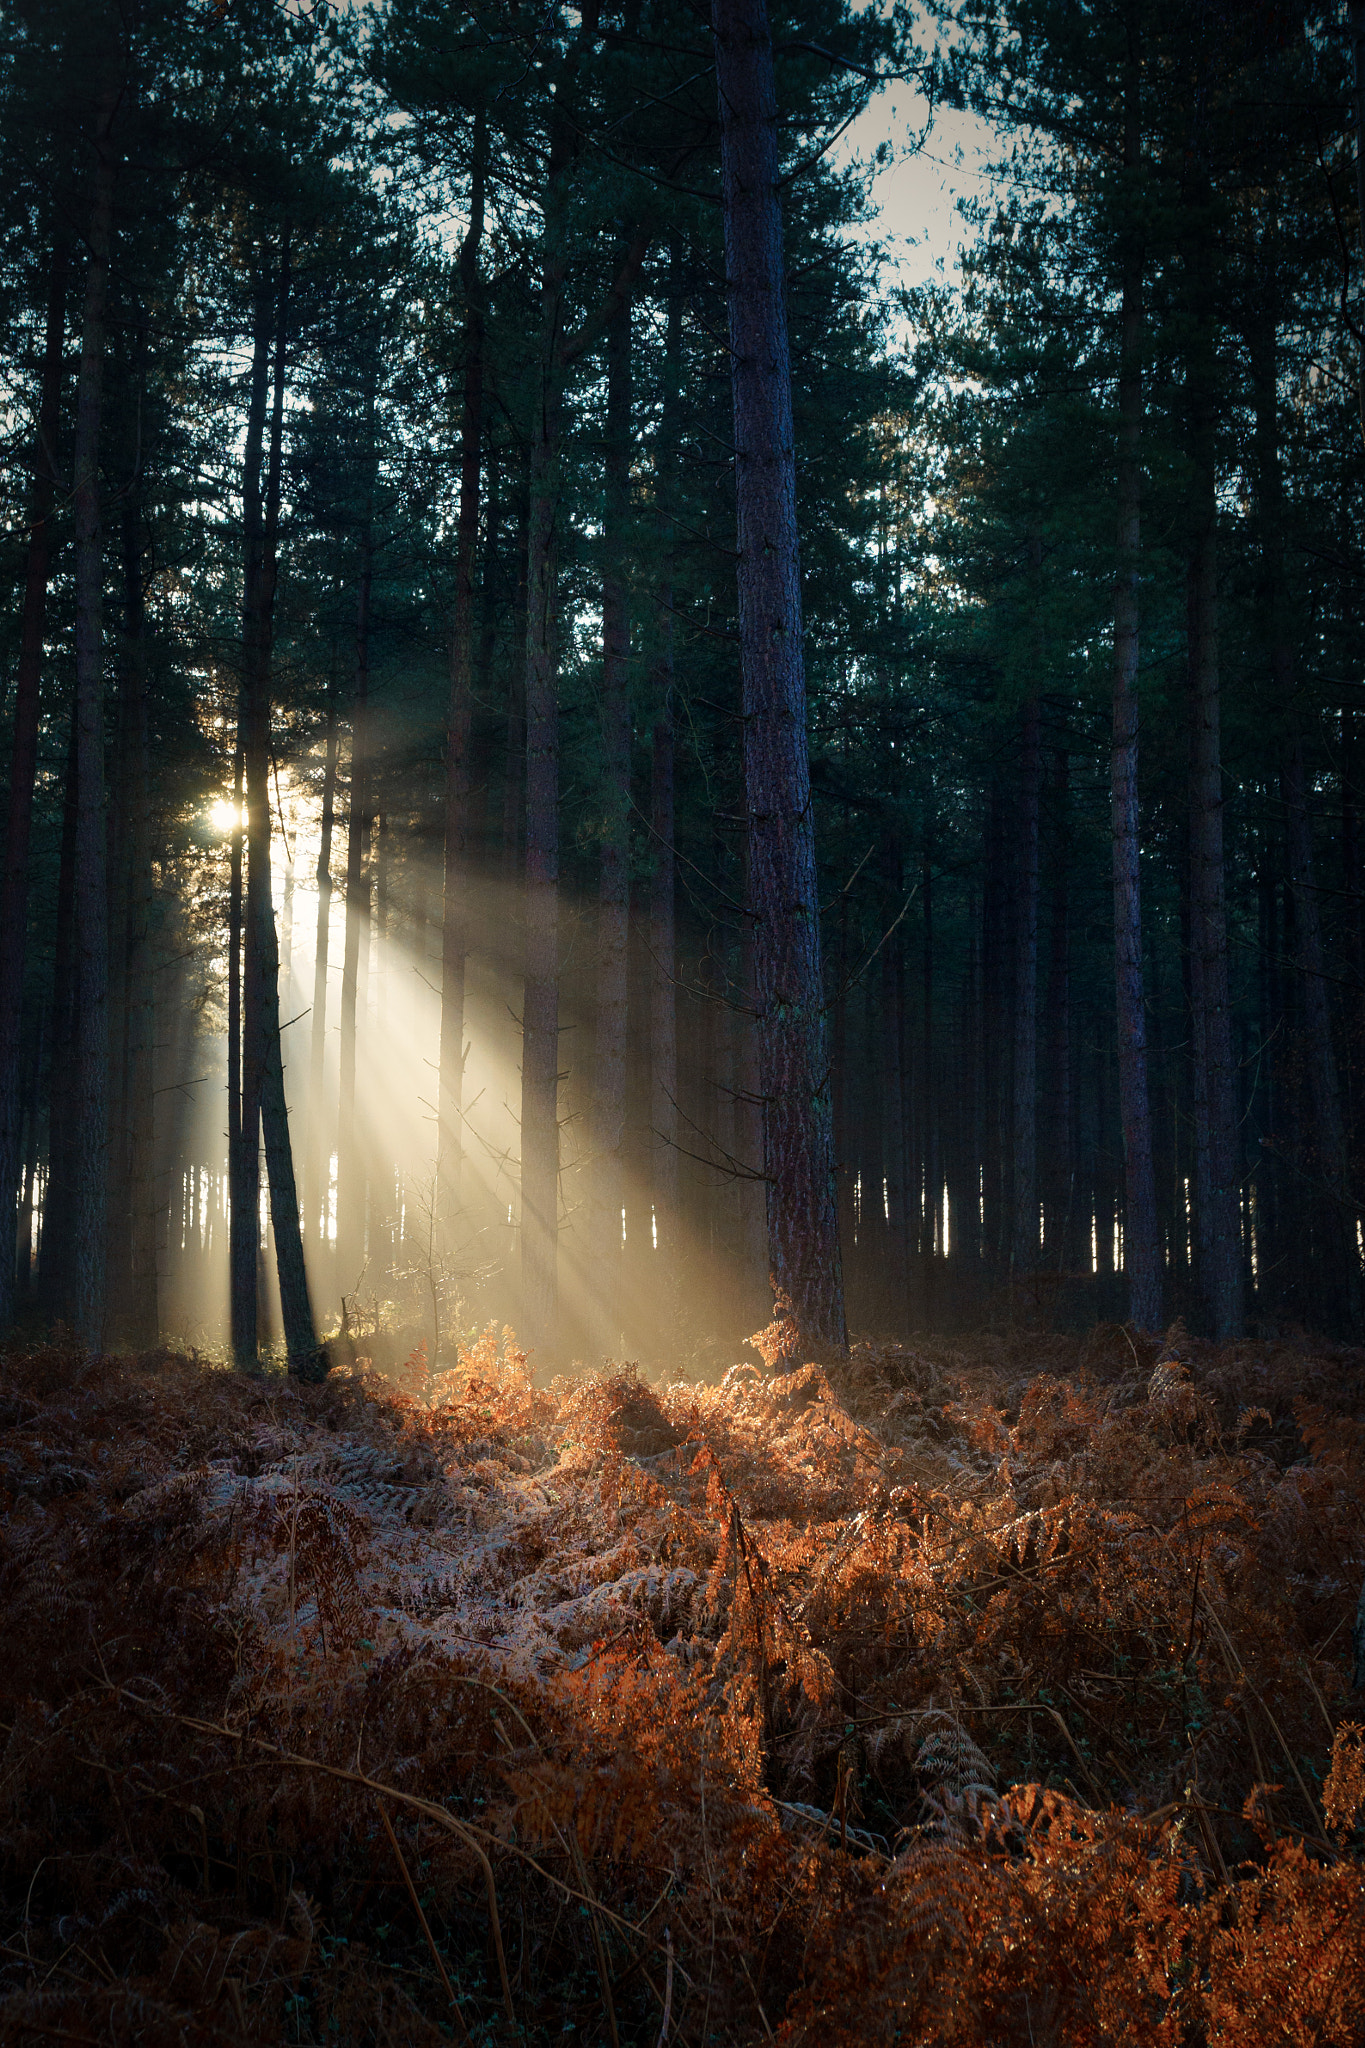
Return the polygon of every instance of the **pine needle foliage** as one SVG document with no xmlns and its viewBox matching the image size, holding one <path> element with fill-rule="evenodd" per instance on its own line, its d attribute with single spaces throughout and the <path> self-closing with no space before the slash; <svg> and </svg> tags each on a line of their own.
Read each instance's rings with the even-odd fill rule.
<svg viewBox="0 0 1365 2048">
<path fill-rule="evenodd" d="M 1365 1558 L 1365 1357 L 1334 1347 L 1153 1341 L 1113 1328 L 1080 1340 L 995 1334 L 968 1345 L 858 1346 L 846 1367 L 795 1366 L 775 1334 L 718 1385 L 646 1383 L 631 1367 L 538 1385 L 509 1332 L 489 1331 L 437 1375 L 417 1352 L 395 1378 L 335 1370 L 321 1387 L 247 1379 L 174 1354 L 92 1358 L 61 1342 L 0 1358 L 0 1902 L 0 2038 L 18 2043 L 430 2042 L 1075 2044 L 1351 2044 L 1365 2036 L 1365 1751 L 1350 1670 L 1351 1626 Z"/>
</svg>

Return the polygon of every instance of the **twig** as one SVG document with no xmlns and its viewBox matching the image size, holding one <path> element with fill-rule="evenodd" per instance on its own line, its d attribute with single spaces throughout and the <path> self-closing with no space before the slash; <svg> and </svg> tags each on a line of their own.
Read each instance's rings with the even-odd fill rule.
<svg viewBox="0 0 1365 2048">
<path fill-rule="evenodd" d="M 665 1928 L 666 1962 L 666 1975 L 663 2019 L 658 2039 L 657 2048 L 666 2048 L 671 2016 L 671 2009 L 673 1990 L 674 1959 L 670 1930 Z"/>
<path fill-rule="evenodd" d="M 377 1798 L 376 1802 L 382 1824 L 397 1861 L 415 1912 L 464 2039 L 470 2039 L 470 2031 L 459 2006 L 457 1995 L 437 1946 L 405 1859 L 382 1800 Z"/>
</svg>

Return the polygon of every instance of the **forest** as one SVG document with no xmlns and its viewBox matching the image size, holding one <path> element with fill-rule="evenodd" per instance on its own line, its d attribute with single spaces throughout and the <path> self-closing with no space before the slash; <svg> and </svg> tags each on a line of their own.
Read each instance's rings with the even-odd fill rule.
<svg viewBox="0 0 1365 2048">
<path fill-rule="evenodd" d="M 0 10 L 0 1187 L 0 1613 L 0 2041 L 162 2048 L 267 2043 L 1252 2048 L 1365 2040 L 1365 0 L 4 0 Z M 949 253 L 884 210 L 896 167 L 960 164 L 979 153 Z"/>
</svg>

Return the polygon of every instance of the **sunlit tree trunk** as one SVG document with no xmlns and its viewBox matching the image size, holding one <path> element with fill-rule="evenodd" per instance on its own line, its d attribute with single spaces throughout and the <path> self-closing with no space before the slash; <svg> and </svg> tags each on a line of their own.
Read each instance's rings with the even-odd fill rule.
<svg viewBox="0 0 1365 2048">
<path fill-rule="evenodd" d="M 120 95 L 115 83 L 101 95 L 95 127 L 93 197 L 87 237 L 89 251 L 73 456 L 71 505 L 74 537 L 76 789 L 74 908 L 76 982 L 74 1086 L 74 1324 L 81 1341 L 93 1351 L 102 1343 L 105 1317 L 105 1219 L 108 1088 L 108 920 L 104 770 L 104 660 L 102 618 L 103 558 L 99 461 L 116 162 L 111 132 Z"/>
<path fill-rule="evenodd" d="M 53 550 L 54 461 L 58 435 L 63 367 L 69 232 L 60 217 L 54 224 L 37 425 L 29 499 L 29 532 L 24 597 L 16 678 L 3 874 L 0 878 L 0 1218 L 8 1218 L 18 1175 L 23 1111 L 20 1081 L 22 1008 L 28 917 L 28 863 L 37 757 L 41 673 L 47 600 Z M 0 1253 L 0 1331 L 13 1320 L 15 1266 Z"/>
<path fill-rule="evenodd" d="M 357 1042 L 360 981 L 368 956 L 371 910 L 370 842 L 372 817 L 369 783 L 369 640 L 373 563 L 372 538 L 367 517 L 361 533 L 355 636 L 355 668 L 349 792 L 343 969 L 340 1010 L 337 1263 L 343 1299 L 358 1288 L 365 1265 L 366 1163 L 357 1116 Z"/>
<path fill-rule="evenodd" d="M 713 0 L 712 16 L 721 130 L 722 187 L 734 418 L 745 784 L 749 831 L 748 906 L 754 922 L 754 958 L 768 1194 L 768 1235 L 773 1283 L 791 1303 L 803 1350 L 843 1352 L 847 1344 L 839 1241 L 806 718 L 789 349 L 785 308 L 773 51 L 765 0 Z"/>
<path fill-rule="evenodd" d="M 484 222 L 486 123 L 482 109 L 476 119 L 469 222 L 460 253 L 460 274 L 465 304 L 464 377 L 460 478 L 456 533 L 454 602 L 450 647 L 450 694 L 446 735 L 442 971 L 437 1174 L 441 1202 L 451 1216 L 460 1207 L 463 1136 L 461 1119 L 465 1041 L 465 986 L 469 931 L 470 876 L 468 858 L 475 565 L 478 526 L 483 396 L 484 313 L 478 260 Z"/>
<path fill-rule="evenodd" d="M 515 886 L 520 870 L 523 831 L 526 753 L 526 654 L 528 627 L 528 564 L 529 520 L 528 477 L 524 474 L 519 478 L 515 492 L 516 514 L 514 553 L 516 568 L 516 591 L 512 617 L 512 651 L 508 666 L 505 756 L 502 813 L 502 873 L 505 884 Z"/>
<path fill-rule="evenodd" d="M 328 1126 L 324 1113 L 328 979 L 332 893 L 331 863 L 335 820 L 338 754 L 337 678 L 334 672 L 329 680 L 319 847 L 316 872 L 318 903 L 316 923 L 308 1098 L 310 1131 L 307 1152 L 307 1228 L 318 1227 L 321 1242 L 327 1242 L 328 1204 L 330 1187 Z"/>
<path fill-rule="evenodd" d="M 1216 366 L 1207 277 L 1208 251 L 1200 233 L 1192 252 L 1193 303 L 1187 380 L 1190 444 L 1187 576 L 1188 644 L 1191 980 L 1197 1203 L 1201 1256 L 1200 1279 L 1212 1335 L 1221 1340 L 1240 1336 L 1244 1312 L 1237 1156 L 1236 1073 L 1231 1035 L 1225 895 L 1218 614 L 1218 571 L 1215 445 Z"/>
<path fill-rule="evenodd" d="M 1039 1235 L 1037 1176 L 1037 977 L 1039 870 L 1039 821 L 1041 766 L 1039 701 L 1035 695 L 1025 704 L 1021 718 L 1017 811 L 1016 815 L 1013 1046 L 1013 1169 L 1011 1271 L 1018 1278 L 1030 1273 L 1036 1263 Z M 1041 560 L 1041 545 L 1034 540 L 1034 569 Z"/>
<path fill-rule="evenodd" d="M 607 329 L 607 397 L 602 597 L 603 617 L 603 671 L 600 710 L 603 817 L 597 931 L 597 986 L 591 1138 L 590 1262 L 596 1349 L 613 1352 L 621 1342 L 623 1155 L 625 1129 L 630 871 L 630 620 L 625 574 L 630 544 L 631 302 L 625 297 L 613 314 Z"/>
<path fill-rule="evenodd" d="M 282 475 L 282 443 L 289 288 L 289 245 L 287 231 L 282 248 L 275 326 L 273 398 L 263 507 L 258 497 L 253 576 L 245 634 L 248 690 L 244 746 L 248 843 L 243 1061 L 244 1145 L 262 1132 L 288 1371 L 305 1379 L 318 1377 L 321 1366 L 304 1261 L 301 1223 L 284 1084 L 279 997 L 280 960 L 273 907 L 271 866 L 270 707 L 274 601 L 277 577 L 277 541 Z"/>
<path fill-rule="evenodd" d="M 1142 1331 L 1161 1327 L 1163 1290 L 1148 1076 L 1146 1009 L 1143 973 L 1138 788 L 1139 716 L 1138 707 L 1142 396 L 1142 253 L 1135 241 L 1124 256 L 1117 477 L 1118 516 L 1112 699 L 1111 794 L 1119 1108 L 1124 1147 L 1125 1262 L 1130 1320 Z M 1124 163 L 1131 177 L 1141 167 L 1140 60 L 1134 11 L 1129 20 L 1129 47 L 1125 78 Z"/>
</svg>

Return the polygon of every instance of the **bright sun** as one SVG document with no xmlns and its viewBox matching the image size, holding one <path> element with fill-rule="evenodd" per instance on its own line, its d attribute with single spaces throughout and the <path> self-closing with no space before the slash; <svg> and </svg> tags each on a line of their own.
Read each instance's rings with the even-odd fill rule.
<svg viewBox="0 0 1365 2048">
<path fill-rule="evenodd" d="M 232 830 L 236 819 L 236 807 L 230 799 L 220 798 L 214 802 L 210 813 L 213 826 L 219 833 L 226 834 Z"/>
</svg>

